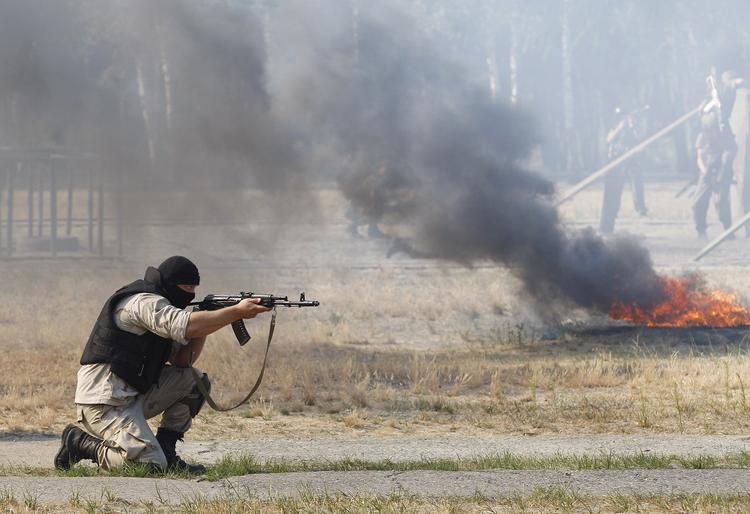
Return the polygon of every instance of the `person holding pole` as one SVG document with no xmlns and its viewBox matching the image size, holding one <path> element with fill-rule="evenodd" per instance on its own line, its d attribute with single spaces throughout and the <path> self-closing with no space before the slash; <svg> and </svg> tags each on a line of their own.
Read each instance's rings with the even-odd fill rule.
<svg viewBox="0 0 750 514">
<path fill-rule="evenodd" d="M 635 211 L 645 217 L 647 213 L 643 183 L 639 162 L 632 159 L 614 170 L 604 178 L 604 192 L 601 212 L 600 227 L 600 233 L 610 234 L 614 231 L 615 221 L 620 208 L 622 191 L 627 180 L 631 183 Z M 616 123 L 607 135 L 608 151 L 608 158 L 610 162 L 617 158 L 637 144 L 640 138 L 637 130 L 635 113 L 625 113 L 618 107 L 615 111 L 616 117 Z"/>
<path fill-rule="evenodd" d="M 699 238 L 706 239 L 707 222 L 706 220 L 709 203 L 713 196 L 718 217 L 725 229 L 729 228 L 731 224 L 730 190 L 732 181 L 731 162 L 727 166 L 723 161 L 723 156 L 728 153 L 723 151 L 724 144 L 722 135 L 718 125 L 718 118 L 715 112 L 706 112 L 701 118 L 701 129 L 696 140 L 696 159 L 699 172 L 698 182 L 693 197 L 693 213 L 696 230 Z"/>
<path fill-rule="evenodd" d="M 696 160 L 699 171 L 698 182 L 693 197 L 693 212 L 695 225 L 699 238 L 706 238 L 706 218 L 709 202 L 713 195 L 718 216 L 725 230 L 730 229 L 732 222 L 730 192 L 734 177 L 733 163 L 737 153 L 737 144 L 729 123 L 729 119 L 735 102 L 737 87 L 742 84 L 742 79 L 736 79 L 731 70 L 724 71 L 719 82 L 715 77 L 715 68 L 706 80 L 709 96 L 702 109 L 701 128 L 696 140 Z"/>
</svg>

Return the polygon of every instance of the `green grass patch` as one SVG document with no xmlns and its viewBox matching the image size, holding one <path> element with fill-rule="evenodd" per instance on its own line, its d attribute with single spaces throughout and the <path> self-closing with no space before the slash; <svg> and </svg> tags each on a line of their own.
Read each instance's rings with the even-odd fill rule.
<svg viewBox="0 0 750 514">
<path fill-rule="evenodd" d="M 544 469 L 548 470 L 561 469 L 587 470 L 662 469 L 680 468 L 687 469 L 734 469 L 750 467 L 750 455 L 744 452 L 721 457 L 711 456 L 701 456 L 687 457 L 671 455 L 651 455 L 643 453 L 628 455 L 617 455 L 605 454 L 594 456 L 573 456 L 557 455 L 550 457 L 527 457 L 506 453 L 498 455 L 461 459 L 424 459 L 412 461 L 393 461 L 389 460 L 373 461 L 357 459 L 346 459 L 328 462 L 275 460 L 259 461 L 250 456 L 234 457 L 226 457 L 216 464 L 208 467 L 207 478 L 213 480 L 249 474 L 315 471 L 362 471 L 366 470 L 391 471 L 435 470 L 440 471 L 471 471 L 501 469 L 515 470 Z"/>
<path fill-rule="evenodd" d="M 627 455 L 602 454 L 577 456 L 559 455 L 548 457 L 532 457 L 515 455 L 510 453 L 462 459 L 424 459 L 409 461 L 346 459 L 334 461 L 292 461 L 280 459 L 258 460 L 251 456 L 224 457 L 221 461 L 207 467 L 205 478 L 209 480 L 219 480 L 228 477 L 262 473 L 278 473 L 320 471 L 404 471 L 425 470 L 448 471 L 471 471 L 501 469 L 513 470 L 556 469 L 592 470 L 657 469 L 681 468 L 686 469 L 741 469 L 750 468 L 750 452 L 720 456 L 701 455 L 689 457 L 673 455 L 653 455 L 642 453 Z M 0 476 L 48 476 L 87 477 L 105 474 L 128 477 L 154 477 L 184 479 L 193 476 L 185 472 L 161 473 L 146 465 L 134 464 L 107 473 L 93 466 L 77 465 L 66 471 L 22 466 L 0 467 Z"/>
</svg>

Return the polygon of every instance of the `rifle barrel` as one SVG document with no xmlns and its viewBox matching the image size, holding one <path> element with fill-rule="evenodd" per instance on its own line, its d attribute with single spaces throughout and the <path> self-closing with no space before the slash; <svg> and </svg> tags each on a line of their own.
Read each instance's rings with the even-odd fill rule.
<svg viewBox="0 0 750 514">
<path fill-rule="evenodd" d="M 296 301 L 277 301 L 269 305 L 269 306 L 294 307 L 315 307 L 319 306 L 319 301 L 306 301 L 302 302 Z"/>
</svg>

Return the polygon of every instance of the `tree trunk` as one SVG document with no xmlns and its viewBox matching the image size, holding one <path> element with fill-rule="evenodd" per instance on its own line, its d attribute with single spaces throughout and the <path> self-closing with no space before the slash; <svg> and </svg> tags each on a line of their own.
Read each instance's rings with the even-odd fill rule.
<svg viewBox="0 0 750 514">
<path fill-rule="evenodd" d="M 2 114 L 0 126 L 0 146 L 10 146 L 10 138 L 11 130 L 10 128 L 12 123 L 11 116 L 11 95 L 5 95 L 0 103 L 2 110 Z"/>
<path fill-rule="evenodd" d="M 20 135 L 24 129 L 19 125 L 18 106 L 17 96 L 15 93 L 11 93 L 6 99 L 5 106 L 7 121 L 8 122 L 5 127 L 5 132 L 3 135 L 3 144 L 9 146 L 14 146 L 19 144 Z"/>
<path fill-rule="evenodd" d="M 576 139 L 574 117 L 574 93 L 573 86 L 572 53 L 570 26 L 570 0 L 563 0 L 562 8 L 561 45 L 563 101 L 563 120 L 565 153 L 564 165 L 563 169 L 567 175 L 579 167 L 579 161 L 576 150 Z"/>
<path fill-rule="evenodd" d="M 135 63 L 138 94 L 141 108 L 141 112 L 145 130 L 148 148 L 149 160 L 152 167 L 153 168 L 155 157 L 155 149 L 153 133 L 153 129 L 150 118 L 142 63 L 138 58 Z"/>
<path fill-rule="evenodd" d="M 160 157 L 159 167 L 167 181 L 175 181 L 177 178 L 177 173 L 175 161 L 175 138 L 173 137 L 174 117 L 174 97 L 173 84 L 170 61 L 164 44 L 163 27 L 161 24 L 157 24 L 156 29 L 159 51 L 159 72 L 161 79 L 163 90 L 163 103 L 164 125 L 159 124 L 159 134 L 160 150 L 159 159 Z"/>
<path fill-rule="evenodd" d="M 675 130 L 672 137 L 673 137 L 675 152 L 675 168 L 678 173 L 693 176 L 697 171 L 697 166 L 691 158 L 692 148 L 690 133 L 687 126 L 683 126 Z M 683 100 L 681 104 L 682 110 L 681 114 L 689 111 L 687 100 L 683 94 Z"/>
<path fill-rule="evenodd" d="M 263 31 L 263 38 L 265 49 L 266 55 L 270 51 L 272 38 L 271 29 L 271 22 L 270 9 L 268 4 L 268 0 L 261 3 L 261 15 Z"/>
<path fill-rule="evenodd" d="M 491 101 L 495 102 L 498 96 L 498 75 L 496 51 L 495 45 L 493 43 L 493 38 L 488 35 L 487 40 L 487 55 L 486 60 L 488 85 Z"/>
<path fill-rule="evenodd" d="M 158 37 L 159 41 L 160 67 L 164 91 L 164 97 L 165 109 L 164 109 L 166 129 L 169 137 L 173 124 L 173 106 L 172 83 L 168 58 L 163 43 L 163 39 L 161 36 L 161 30 L 159 30 Z"/>
<path fill-rule="evenodd" d="M 351 10 L 352 32 L 353 54 L 353 60 L 355 67 L 359 67 L 360 61 L 360 42 L 359 29 L 360 19 L 359 0 L 350 0 Z"/>
<path fill-rule="evenodd" d="M 512 21 L 510 29 L 510 41 L 509 64 L 510 94 L 510 103 L 515 105 L 518 101 L 518 35 L 515 22 L 514 24 Z"/>
</svg>

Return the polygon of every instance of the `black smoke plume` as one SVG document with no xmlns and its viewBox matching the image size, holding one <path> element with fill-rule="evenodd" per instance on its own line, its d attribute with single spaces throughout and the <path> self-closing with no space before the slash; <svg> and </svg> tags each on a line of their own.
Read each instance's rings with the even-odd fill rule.
<svg viewBox="0 0 750 514">
<path fill-rule="evenodd" d="M 590 231 L 572 233 L 564 228 L 552 203 L 553 183 L 525 170 L 524 164 L 537 141 L 535 123 L 521 111 L 491 99 L 487 89 L 473 80 L 469 71 L 440 54 L 441 45 L 392 2 L 359 3 L 356 12 L 343 2 L 315 2 L 315 9 L 302 1 L 293 3 L 282 17 L 293 32 L 282 36 L 305 46 L 305 57 L 315 62 L 302 70 L 287 68 L 287 79 L 300 86 L 286 100 L 290 102 L 305 100 L 293 110 L 307 113 L 319 138 L 325 132 L 348 164 L 338 183 L 358 214 L 367 221 L 401 227 L 404 232 L 394 241 L 394 248 L 418 257 L 452 260 L 470 265 L 479 261 L 491 261 L 510 266 L 534 301 L 548 306 L 548 312 L 574 305 L 605 312 L 617 301 L 648 306 L 659 299 L 662 291 L 647 251 L 631 239 L 619 238 L 607 243 Z M 355 14 L 354 27 L 346 22 Z M 332 18 L 342 20 L 338 25 L 330 23 Z"/>
<path fill-rule="evenodd" d="M 417 256 L 471 263 L 487 260 L 507 265 L 521 278 L 528 293 L 539 302 L 565 302 L 605 312 L 615 300 L 647 304 L 659 297 L 660 287 L 646 250 L 625 238 L 606 243 L 591 233 L 570 233 L 562 225 L 551 202 L 552 183 L 525 170 L 524 163 L 536 142 L 536 124 L 523 112 L 491 100 L 476 71 L 453 62 L 446 44 L 408 12 L 425 2 L 307 0 L 249 3 L 212 0 L 0 0 L 0 146 L 60 146 L 92 152 L 113 163 L 119 177 L 142 183 L 163 182 L 173 187 L 222 184 L 234 188 L 250 184 L 270 189 L 304 185 L 309 179 L 298 157 L 304 155 L 307 166 L 338 172 L 338 183 L 359 217 L 402 227 L 396 247 Z"/>
</svg>

